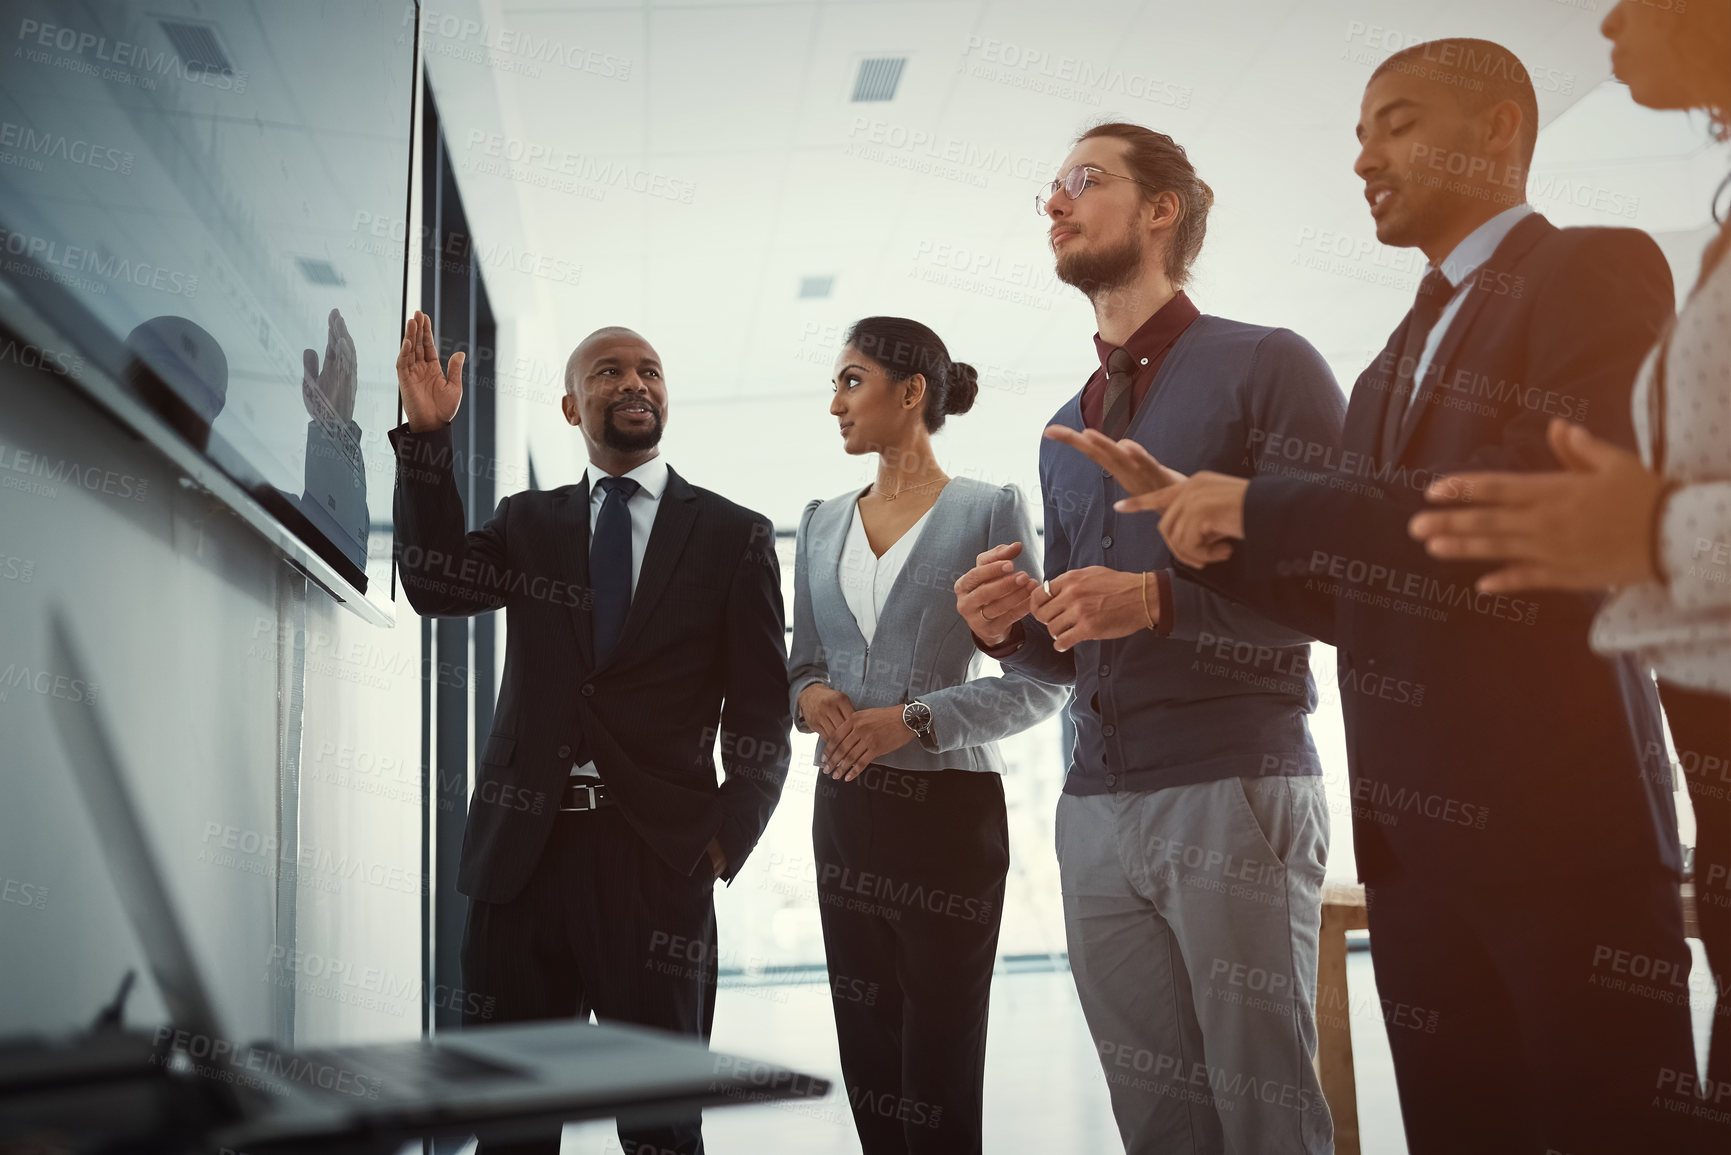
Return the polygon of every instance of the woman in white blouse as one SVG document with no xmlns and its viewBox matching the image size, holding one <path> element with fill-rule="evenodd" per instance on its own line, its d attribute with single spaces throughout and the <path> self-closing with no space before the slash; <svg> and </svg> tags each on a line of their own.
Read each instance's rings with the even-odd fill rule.
<svg viewBox="0 0 1731 1155">
<path fill-rule="evenodd" d="M 1674 326 L 1660 337 L 1634 382 L 1633 416 L 1641 451 L 1638 457 L 1561 420 L 1552 423 L 1549 442 L 1566 472 L 1550 474 L 1466 474 L 1437 481 L 1429 494 L 1434 500 L 1469 502 L 1470 507 L 1415 516 L 1411 529 L 1435 556 L 1506 561 L 1478 583 L 1487 592 L 1541 587 L 1614 590 L 1595 622 L 1591 641 L 1601 653 L 1634 652 L 1655 670 L 1679 762 L 1688 783 L 1697 826 L 1694 878 L 1698 921 L 1719 992 L 1709 1053 L 1709 1086 L 1731 1090 L 1731 254 L 1731 218 L 1706 247 L 1699 278 Z M 1624 0 L 1607 15 L 1601 30 L 1613 43 L 1612 66 L 1638 103 L 1657 109 L 1705 109 L 1719 141 L 1731 140 L 1731 0 L 1661 6 Z M 1665 751 L 1653 751 L 1656 771 L 1670 766 Z"/>
<path fill-rule="evenodd" d="M 843 1073 L 865 1155 L 931 1151 L 954 1155 L 980 1151 L 988 1000 L 1008 865 L 1007 822 L 997 740 L 1032 726 L 1057 711 L 1068 691 L 1014 674 L 975 678 L 982 657 L 955 605 L 954 584 L 992 546 L 1036 540 L 1017 489 L 945 475 L 930 440 L 948 416 L 968 412 L 979 388 L 973 367 L 951 360 L 941 340 L 926 326 L 903 318 L 871 317 L 854 324 L 836 361 L 832 405 L 845 453 L 879 457 L 875 482 L 805 508 L 797 540 L 790 692 L 797 726 L 820 737 L 813 831 L 820 908 Z M 1013 563 L 1037 583 L 1039 563 L 1025 551 Z"/>
</svg>

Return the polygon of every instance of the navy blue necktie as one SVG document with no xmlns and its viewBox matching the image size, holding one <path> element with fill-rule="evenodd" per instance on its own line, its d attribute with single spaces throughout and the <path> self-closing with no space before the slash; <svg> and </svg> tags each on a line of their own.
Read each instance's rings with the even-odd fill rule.
<svg viewBox="0 0 1731 1155">
<path fill-rule="evenodd" d="M 1394 463 L 1410 404 L 1421 384 L 1416 377 L 1416 368 L 1428 338 L 1456 289 L 1440 269 L 1432 268 L 1421 281 L 1410 315 L 1411 319 L 1395 369 L 1396 377 L 1390 384 L 1392 392 L 1385 416 L 1381 446 L 1382 463 L 1389 466 Z"/>
<path fill-rule="evenodd" d="M 632 523 L 627 503 L 641 488 L 638 482 L 629 478 L 608 476 L 597 482 L 606 496 L 595 525 L 590 552 L 590 583 L 592 591 L 592 633 L 596 664 L 603 662 L 617 643 L 630 607 L 632 592 Z"/>
</svg>

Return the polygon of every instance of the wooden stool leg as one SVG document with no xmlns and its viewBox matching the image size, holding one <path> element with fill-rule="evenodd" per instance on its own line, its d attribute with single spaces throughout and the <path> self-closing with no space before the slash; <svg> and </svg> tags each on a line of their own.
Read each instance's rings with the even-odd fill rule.
<svg viewBox="0 0 1731 1155">
<path fill-rule="evenodd" d="M 1320 925 L 1316 1016 L 1318 1032 L 1317 1072 L 1334 1122 L 1336 1155 L 1360 1155 L 1360 1143 L 1356 1104 L 1356 1088 L 1350 1024 L 1350 997 L 1347 989 L 1346 911 L 1324 903 Z"/>
</svg>

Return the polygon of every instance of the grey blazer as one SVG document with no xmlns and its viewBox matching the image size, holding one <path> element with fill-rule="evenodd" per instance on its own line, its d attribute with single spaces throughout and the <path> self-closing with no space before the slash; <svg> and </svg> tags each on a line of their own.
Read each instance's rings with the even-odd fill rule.
<svg viewBox="0 0 1731 1155">
<path fill-rule="evenodd" d="M 824 682 L 848 696 L 856 709 L 883 707 L 919 699 L 932 709 L 932 732 L 878 759 L 881 764 L 908 770 L 953 769 L 1000 772 L 1005 768 L 995 741 L 1028 728 L 1061 708 L 1070 690 L 1007 671 L 997 677 L 971 678 L 982 659 L 969 628 L 955 608 L 954 582 L 974 566 L 977 554 L 993 546 L 1020 540 L 1025 547 L 1015 566 L 1039 580 L 1041 575 L 1032 525 L 1018 490 L 959 476 L 944 486 L 892 586 L 869 647 L 844 597 L 838 571 L 860 489 L 808 505 L 802 517 L 796 547 L 794 619 L 789 665 L 791 705 L 799 730 L 812 732 L 798 712 L 798 695 L 813 682 Z M 823 744 L 820 738 L 814 764 L 822 758 Z"/>
</svg>

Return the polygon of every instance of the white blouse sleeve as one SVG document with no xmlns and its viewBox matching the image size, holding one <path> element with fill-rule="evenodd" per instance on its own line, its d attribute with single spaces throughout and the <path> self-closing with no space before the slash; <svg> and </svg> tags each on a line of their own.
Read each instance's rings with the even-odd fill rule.
<svg viewBox="0 0 1731 1155">
<path fill-rule="evenodd" d="M 1670 496 L 1660 528 L 1660 552 L 1672 604 L 1683 611 L 1690 611 L 1715 607 L 1731 607 L 1731 481 L 1713 481 L 1681 486 Z"/>
</svg>

